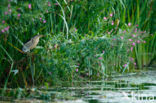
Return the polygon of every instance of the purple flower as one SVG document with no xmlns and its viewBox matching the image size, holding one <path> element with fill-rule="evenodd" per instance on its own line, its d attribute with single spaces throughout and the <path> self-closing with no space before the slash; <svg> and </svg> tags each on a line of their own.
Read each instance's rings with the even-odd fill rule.
<svg viewBox="0 0 156 103">
<path fill-rule="evenodd" d="M 136 63 L 133 64 L 136 65 Z"/>
<path fill-rule="evenodd" d="M 75 28 L 74 28 L 76 33 L 76 31 L 78 30 Z"/>
<path fill-rule="evenodd" d="M 48 4 L 48 6 L 51 6 L 51 4 Z"/>
<path fill-rule="evenodd" d="M 28 4 L 28 8 L 31 9 L 31 4 Z"/>
<path fill-rule="evenodd" d="M 58 46 L 56 43 L 54 46 L 55 50 Z"/>
<path fill-rule="evenodd" d="M 8 31 L 10 27 L 9 26 L 5 28 L 5 31 Z"/>
<path fill-rule="evenodd" d="M 117 40 L 115 38 L 112 40 Z"/>
<path fill-rule="evenodd" d="M 101 60 L 104 58 L 100 57 L 97 59 Z"/>
<path fill-rule="evenodd" d="M 12 7 L 10 6 L 12 5 L 8 4 L 8 8 Z"/>
<path fill-rule="evenodd" d="M 104 49 L 103 51 L 103 55 L 105 53 Z"/>
<path fill-rule="evenodd" d="M 7 11 L 12 12 L 12 10 L 10 9 Z"/>
<path fill-rule="evenodd" d="M 136 37 L 137 36 L 133 34 L 132 37 Z"/>
<path fill-rule="evenodd" d="M 135 42 L 133 42 L 132 45 L 135 46 Z"/>
<path fill-rule="evenodd" d="M 5 22 L 3 19 L 2 23 L 4 24 Z"/>
<path fill-rule="evenodd" d="M 123 33 L 126 33 L 126 30 L 124 30 Z"/>
<path fill-rule="evenodd" d="M 140 40 L 137 40 L 137 43 L 140 43 Z"/>
<path fill-rule="evenodd" d="M 49 8 L 51 5 L 49 1 L 48 4 Z"/>
<path fill-rule="evenodd" d="M 128 64 L 124 64 L 123 67 L 126 67 L 127 65 Z"/>
<path fill-rule="evenodd" d="M 76 72 L 78 72 L 78 68 L 77 67 Z"/>
<path fill-rule="evenodd" d="M 124 38 L 122 35 L 121 37 L 122 41 Z"/>
<path fill-rule="evenodd" d="M 132 41 L 132 39 L 129 39 L 129 41 Z"/>
<path fill-rule="evenodd" d="M 136 33 L 137 31 L 137 27 L 134 32 Z"/>
<path fill-rule="evenodd" d="M 143 43 L 146 43 L 146 41 L 143 41 Z"/>
<path fill-rule="evenodd" d="M 106 16 L 105 18 L 104 16 L 104 20 L 107 20 Z"/>
<path fill-rule="evenodd" d="M 131 26 L 131 23 L 129 21 L 128 26 Z"/>
<path fill-rule="evenodd" d="M 3 33 L 6 31 L 3 29 L 0 31 Z"/>
<path fill-rule="evenodd" d="M 16 15 L 19 17 L 22 15 L 20 14 Z"/>
<path fill-rule="evenodd" d="M 4 28 L 5 31 L 9 31 L 8 30 L 7 26 L 6 28 Z"/>
<path fill-rule="evenodd" d="M 7 15 L 9 13 L 7 11 L 3 14 Z"/>
<path fill-rule="evenodd" d="M 114 15 L 111 13 L 110 16 L 111 17 Z"/>
<path fill-rule="evenodd" d="M 114 25 L 114 21 L 112 21 L 111 25 Z"/>
<path fill-rule="evenodd" d="M 131 53 L 133 51 L 133 47 L 131 47 Z"/>
<path fill-rule="evenodd" d="M 133 61 L 134 61 L 134 58 L 130 57 L 130 60 Z"/>
<path fill-rule="evenodd" d="M 58 6 L 60 4 L 56 3 L 54 5 Z"/>
<path fill-rule="evenodd" d="M 43 23 L 46 23 L 46 20 L 43 20 Z"/>
</svg>

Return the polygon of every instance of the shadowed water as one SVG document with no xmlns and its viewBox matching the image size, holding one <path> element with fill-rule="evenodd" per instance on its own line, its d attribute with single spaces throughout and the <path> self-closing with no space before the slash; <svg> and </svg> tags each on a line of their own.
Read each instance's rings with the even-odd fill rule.
<svg viewBox="0 0 156 103">
<path fill-rule="evenodd" d="M 11 92 L 16 94 L 16 98 L 20 98 L 19 99 L 15 99 L 10 97 L 0 97 L 0 103 L 51 103 L 156 103 L 156 69 L 151 69 L 149 70 L 136 73 L 132 73 L 121 75 L 122 74 L 117 74 L 110 78 L 105 79 L 105 80 L 98 81 L 78 82 L 74 82 L 80 85 L 78 86 L 67 87 L 63 87 L 47 88 L 48 89 L 42 88 L 22 89 L 11 89 L 7 90 L 10 94 Z"/>
</svg>

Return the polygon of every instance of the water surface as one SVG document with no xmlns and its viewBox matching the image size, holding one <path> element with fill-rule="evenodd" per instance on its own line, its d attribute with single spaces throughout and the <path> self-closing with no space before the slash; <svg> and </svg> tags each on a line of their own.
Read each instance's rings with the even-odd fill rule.
<svg viewBox="0 0 156 103">
<path fill-rule="evenodd" d="M 16 100 L 15 98 L 7 97 L 0 97 L 0 103 L 156 103 L 156 68 L 155 70 L 154 68 L 147 71 L 142 71 L 137 73 L 121 74 L 117 74 L 110 78 L 106 78 L 102 80 L 98 81 L 76 82 L 75 83 L 80 85 L 78 86 L 65 87 L 41 88 L 37 88 L 20 89 L 22 88 L 15 89 L 11 89 L 7 90 L 11 93 L 11 91 L 16 94 Z"/>
</svg>

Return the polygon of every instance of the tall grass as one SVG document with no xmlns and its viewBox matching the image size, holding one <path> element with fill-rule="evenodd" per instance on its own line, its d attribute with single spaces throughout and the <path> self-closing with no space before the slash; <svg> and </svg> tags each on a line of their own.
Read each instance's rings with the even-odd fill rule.
<svg viewBox="0 0 156 103">
<path fill-rule="evenodd" d="M 135 68 L 141 68 L 145 65 L 148 65 L 153 58 L 155 58 L 155 52 L 156 48 L 154 47 L 156 40 L 154 31 L 155 25 L 151 23 L 154 21 L 154 11 L 155 0 L 144 0 L 144 3 L 139 0 L 77 0 L 73 1 L 67 0 L 43 0 L 21 1 L 20 0 L 14 1 L 7 1 L 3 0 L 0 4 L 1 15 L 0 26 L 0 36 L 1 42 L 0 56 L 1 54 L 0 63 L 0 86 L 4 86 L 16 87 L 20 86 L 25 87 L 29 85 L 33 85 L 50 83 L 51 84 L 60 85 L 62 81 L 66 80 L 71 81 L 78 79 L 95 79 L 110 75 L 117 71 L 122 73 L 131 71 Z M 38 47 L 31 51 L 31 55 L 23 54 L 20 52 L 23 45 L 26 42 L 32 37 L 38 34 L 38 33 L 46 36 L 42 39 L 41 39 Z M 133 38 L 133 42 L 128 40 Z M 31 4 L 31 8 L 27 5 Z M 146 34 L 142 32 L 146 30 Z M 149 35 L 153 32 L 153 36 Z M 140 43 L 136 43 L 139 39 Z M 135 45 L 131 44 L 135 41 Z M 132 37 L 133 34 L 137 37 Z M 111 13 L 114 16 L 110 16 Z M 106 17 L 106 20 L 103 18 Z"/>
</svg>

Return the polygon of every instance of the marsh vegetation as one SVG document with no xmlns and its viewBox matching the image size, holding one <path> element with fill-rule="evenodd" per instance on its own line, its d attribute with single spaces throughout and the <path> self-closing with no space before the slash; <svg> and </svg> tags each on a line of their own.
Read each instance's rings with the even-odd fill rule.
<svg viewBox="0 0 156 103">
<path fill-rule="evenodd" d="M 28 93 L 19 92 L 23 94 L 18 97 L 14 93 L 25 90 L 24 88 L 36 87 L 43 87 L 47 88 L 54 87 L 62 87 L 66 86 L 69 87 L 74 85 L 76 81 L 82 82 L 97 81 L 101 80 L 105 85 L 107 78 L 112 78 L 115 74 L 123 75 L 127 73 L 132 73 L 141 72 L 144 67 L 148 67 L 156 65 L 156 24 L 156 7 L 156 0 L 33 0 L 29 1 L 21 0 L 1 0 L 0 5 L 0 78 L 1 96 L 15 97 L 21 98 L 25 97 Z M 44 36 L 40 40 L 37 46 L 29 52 L 25 53 L 22 51 L 23 45 L 33 37 L 40 34 Z M 14 89 L 14 87 L 16 92 L 12 93 L 9 92 L 9 88 Z M 75 86 L 80 86 L 77 82 Z M 33 96 L 37 95 L 35 92 Z"/>
</svg>

